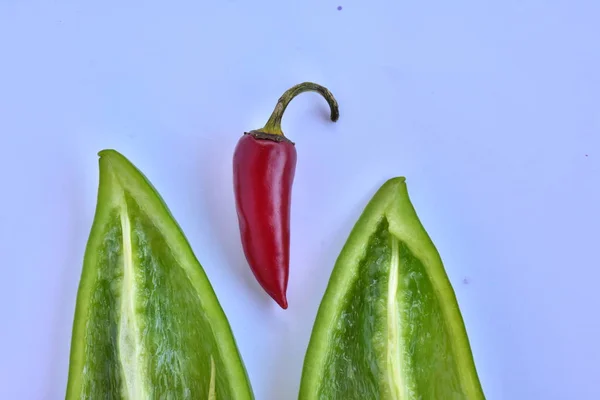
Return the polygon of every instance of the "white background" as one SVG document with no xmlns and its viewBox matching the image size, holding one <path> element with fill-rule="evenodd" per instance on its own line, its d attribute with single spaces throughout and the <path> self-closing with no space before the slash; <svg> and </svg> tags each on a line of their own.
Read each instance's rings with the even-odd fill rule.
<svg viewBox="0 0 600 400">
<path fill-rule="evenodd" d="M 599 399 L 600 366 L 600 260 L 600 3 L 594 0 L 416 1 L 305 0 L 301 1 L 132 1 L 2 0 L 0 4 L 0 263 L 2 271 L 0 298 L 0 399 L 64 399 L 73 312 L 83 254 L 95 207 L 98 150 L 116 148 L 143 170 L 164 197 L 202 263 L 228 315 L 258 400 L 285 400 L 297 397 L 303 359 L 316 311 L 336 257 L 366 202 L 388 177 L 405 175 L 415 207 L 442 255 L 462 309 L 482 383 L 488 399 Z M 299 157 L 293 197 L 289 310 L 280 310 L 260 289 L 243 259 L 233 200 L 231 163 L 233 149 L 242 132 L 263 126 L 280 94 L 292 85 L 308 80 L 327 86 L 338 99 L 342 115 L 336 125 L 327 120 L 327 105 L 317 94 L 303 94 L 292 103 L 282 122 L 285 133 L 296 142 Z"/>
</svg>

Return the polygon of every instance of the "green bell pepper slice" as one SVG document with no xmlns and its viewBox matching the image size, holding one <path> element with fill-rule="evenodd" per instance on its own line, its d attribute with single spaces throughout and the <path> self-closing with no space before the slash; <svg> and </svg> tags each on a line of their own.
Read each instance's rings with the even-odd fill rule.
<svg viewBox="0 0 600 400">
<path fill-rule="evenodd" d="M 366 207 L 353 229 L 336 262 L 318 311 L 305 358 L 299 396 L 301 400 L 371 399 L 394 400 L 479 400 L 485 398 L 479 380 L 466 331 L 456 297 L 437 250 L 422 225 L 409 197 L 404 177 L 389 179 L 377 192 Z"/>
<path fill-rule="evenodd" d="M 253 393 L 229 323 L 208 279 L 182 231 L 159 194 L 143 174 L 121 154 L 113 150 L 104 150 L 99 153 L 99 184 L 96 209 L 91 231 L 86 248 L 78 292 L 73 327 L 66 399 L 172 399 L 253 400 Z"/>
</svg>

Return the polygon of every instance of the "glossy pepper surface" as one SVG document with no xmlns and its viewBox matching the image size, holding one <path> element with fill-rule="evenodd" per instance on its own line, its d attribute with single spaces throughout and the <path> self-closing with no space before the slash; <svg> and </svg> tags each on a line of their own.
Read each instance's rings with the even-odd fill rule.
<svg viewBox="0 0 600 400">
<path fill-rule="evenodd" d="M 421 223 L 409 197 L 405 179 L 398 177 L 388 180 L 375 194 L 356 223 L 336 262 L 318 312 L 305 358 L 299 400 L 339 399 L 352 400 L 376 399 L 390 400 L 485 400 L 478 376 L 461 312 L 452 286 L 436 248 Z"/>
<path fill-rule="evenodd" d="M 233 160 L 234 190 L 239 226 L 244 254 L 255 277 L 264 290 L 285 310 L 288 306 L 286 293 L 288 283 L 290 251 L 290 219 L 292 188 L 296 169 L 297 155 L 295 144 L 284 135 L 281 129 L 281 119 L 286 108 L 292 99 L 300 93 L 311 91 L 321 94 L 329 104 L 331 111 L 331 121 L 337 121 L 339 114 L 337 102 L 328 89 L 315 83 L 305 82 L 289 89 L 280 98 L 269 120 L 263 128 L 245 133 L 240 139 L 235 149 Z"/>
</svg>

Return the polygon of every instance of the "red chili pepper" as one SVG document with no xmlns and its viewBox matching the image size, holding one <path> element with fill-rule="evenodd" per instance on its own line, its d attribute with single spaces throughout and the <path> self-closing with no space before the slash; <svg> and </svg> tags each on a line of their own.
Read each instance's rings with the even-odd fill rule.
<svg viewBox="0 0 600 400">
<path fill-rule="evenodd" d="M 337 102 L 329 90 L 315 83 L 305 82 L 289 89 L 280 98 L 270 118 L 263 128 L 244 133 L 236 147 L 233 160 L 234 188 L 239 225 L 244 253 L 254 275 L 265 291 L 285 310 L 288 306 L 286 293 L 288 283 L 289 265 L 290 221 L 291 197 L 297 158 L 295 144 L 283 135 L 281 128 L 281 118 L 290 101 L 299 94 L 308 91 L 317 92 L 325 98 L 331 108 L 331 121 L 337 121 L 339 114 Z"/>
</svg>

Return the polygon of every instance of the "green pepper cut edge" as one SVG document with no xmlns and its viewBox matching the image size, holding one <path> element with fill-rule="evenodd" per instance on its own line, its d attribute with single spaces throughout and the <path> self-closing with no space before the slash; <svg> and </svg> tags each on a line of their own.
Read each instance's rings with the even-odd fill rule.
<svg viewBox="0 0 600 400">
<path fill-rule="evenodd" d="M 253 400 L 254 396 L 249 379 L 234 336 L 225 313 L 204 270 L 195 255 L 185 235 L 160 194 L 144 174 L 125 157 L 116 150 L 108 149 L 99 152 L 99 179 L 96 208 L 89 237 L 85 250 L 83 265 L 77 294 L 73 324 L 66 395 L 66 399 L 78 398 L 82 382 L 81 368 L 84 362 L 84 338 L 86 327 L 86 317 L 89 311 L 89 295 L 92 289 L 94 268 L 98 257 L 95 246 L 103 233 L 100 229 L 109 216 L 111 205 L 115 205 L 123 195 L 126 188 L 145 210 L 152 221 L 168 240 L 168 245 L 176 258 L 184 260 L 181 264 L 189 278 L 199 297 L 204 311 L 208 317 L 215 336 L 219 338 L 218 345 L 225 368 L 221 373 L 230 375 L 228 381 L 236 384 L 231 389 L 235 399 Z M 214 377 L 211 375 L 211 392 L 206 395 L 214 399 Z M 115 188 L 119 188 L 121 192 L 115 196 Z"/>
<path fill-rule="evenodd" d="M 429 275 L 431 283 L 440 301 L 439 303 L 452 338 L 453 350 L 456 356 L 462 386 L 465 390 L 469 400 L 481 400 L 485 398 L 477 372 L 463 318 L 460 311 L 454 290 L 448 277 L 437 249 L 420 221 L 409 197 L 405 177 L 400 176 L 387 180 L 377 191 L 368 203 L 352 229 L 336 261 L 327 286 L 316 315 L 304 361 L 299 393 L 299 400 L 317 399 L 322 372 L 328 355 L 329 336 L 339 317 L 347 288 L 351 286 L 356 276 L 358 262 L 364 254 L 370 236 L 385 217 L 388 221 L 390 234 L 403 241 L 417 258 L 421 260 Z"/>
</svg>

